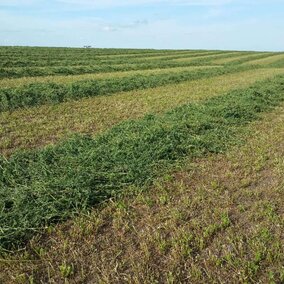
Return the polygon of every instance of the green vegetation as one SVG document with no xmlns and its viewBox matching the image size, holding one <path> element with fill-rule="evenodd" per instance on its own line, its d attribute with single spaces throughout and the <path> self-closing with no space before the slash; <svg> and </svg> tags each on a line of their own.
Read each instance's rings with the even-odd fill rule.
<svg viewBox="0 0 284 284">
<path fill-rule="evenodd" d="M 187 81 L 177 84 L 163 86 L 155 88 L 119 93 L 114 96 L 99 96 L 53 105 L 45 105 L 38 107 L 23 109 L 19 109 L 13 112 L 4 112 L 0 113 L 0 124 L 4 126 L 0 131 L 0 151 L 7 156 L 19 149 L 26 149 L 43 146 L 51 143 L 55 143 L 72 133 L 81 133 L 93 135 L 106 130 L 112 126 L 124 120 L 143 117 L 145 114 L 162 113 L 176 107 L 193 102 L 201 101 L 214 96 L 220 95 L 241 87 L 245 88 L 259 80 L 264 80 L 279 74 L 284 74 L 284 70 L 276 68 L 272 69 L 267 68 L 263 69 L 256 69 L 197 80 Z"/>
<path fill-rule="evenodd" d="M 107 63 L 94 65 L 78 66 L 59 66 L 51 67 L 53 66 L 41 67 L 26 67 L 0 68 L 0 78 L 17 78 L 33 76 L 44 76 L 67 75 L 74 75 L 94 73 L 101 73 L 116 72 L 129 71 L 144 70 L 155 69 L 160 68 L 161 69 L 182 67 L 197 66 L 202 66 L 201 60 L 197 60 L 192 62 L 175 62 L 170 60 L 168 61 L 156 60 L 154 61 L 142 61 L 138 63 L 132 63 L 126 62 L 123 64 L 113 64 Z M 209 65 L 204 63 L 202 64 Z"/>
<path fill-rule="evenodd" d="M 203 159 L 184 161 L 183 166 L 174 173 L 164 175 L 156 181 L 152 188 L 131 197 L 129 192 L 123 197 L 98 207 L 89 214 L 82 214 L 78 217 L 54 228 L 49 228 L 47 233 L 41 238 L 36 237 L 29 244 L 27 249 L 13 254 L 6 254 L 0 261 L 0 278 L 5 283 L 19 283 L 36 282 L 55 283 L 80 281 L 86 283 L 108 283 L 125 281 L 129 283 L 146 283 L 175 281 L 179 283 L 188 282 L 206 283 L 229 280 L 234 283 L 274 282 L 279 283 L 283 282 L 283 209 L 283 173 L 284 109 L 283 104 L 279 108 L 262 116 L 261 121 L 254 122 L 244 131 L 246 142 L 241 148 L 239 145 L 226 154 L 209 156 Z"/>
<path fill-rule="evenodd" d="M 283 128 L 284 74 L 283 53 L 192 50 L 144 50 L 0 47 L 0 283 L 223 283 L 229 280 L 233 283 L 280 283 L 284 282 L 283 261 L 283 181 Z"/>
<path fill-rule="evenodd" d="M 94 57 L 90 56 L 84 59 L 82 58 L 77 59 L 73 58 L 57 59 L 48 59 L 33 60 L 29 58 L 27 60 L 11 59 L 8 58 L 0 63 L 0 67 L 6 68 L 15 67 L 25 67 L 27 66 L 32 67 L 32 66 L 36 67 L 69 66 L 80 66 L 103 65 L 108 65 L 131 64 L 136 64 L 145 61 L 145 57 L 140 54 L 139 55 L 128 57 L 122 56 L 108 57 L 96 56 Z M 218 55 L 222 57 L 231 55 L 231 53 L 226 54 L 225 52 L 220 51 L 216 52 L 201 52 L 193 53 L 193 52 L 173 54 L 172 55 L 164 54 L 162 55 L 156 54 L 146 57 L 146 59 L 159 63 L 155 60 L 170 60 L 188 58 L 201 58 L 210 56 Z M 233 54 L 239 54 L 239 52 L 234 52 Z"/>
<path fill-rule="evenodd" d="M 256 53 L 250 54 L 245 53 L 243 54 L 238 54 L 240 55 L 236 57 L 232 57 L 217 59 L 210 62 L 212 63 L 221 65 L 230 64 L 228 63 L 233 64 L 236 62 L 238 63 L 240 59 L 241 60 L 246 59 L 253 60 L 254 57 L 257 57 L 261 54 L 260 53 Z"/>
<path fill-rule="evenodd" d="M 139 53 L 139 57 L 120 57 L 116 56 L 111 58 L 101 60 L 92 58 L 93 54 L 87 54 L 87 57 L 82 51 L 82 54 L 70 54 L 70 58 L 65 61 L 63 60 L 54 62 L 50 59 L 41 63 L 34 64 L 29 64 L 29 60 L 21 63 L 22 67 L 17 67 L 20 63 L 9 64 L 14 67 L 0 67 L 0 78 L 16 78 L 34 76 L 76 75 L 83 74 L 94 73 L 119 72 L 126 71 L 145 70 L 161 68 L 171 68 L 208 65 L 213 65 L 214 59 L 231 58 L 246 54 L 252 56 L 233 63 L 236 65 L 256 59 L 265 58 L 273 55 L 277 55 L 277 53 L 265 53 L 223 52 L 217 51 L 219 52 L 199 52 L 165 53 L 156 57 L 149 57 L 145 60 Z"/>
<path fill-rule="evenodd" d="M 277 53 L 267 53 L 263 54 L 258 54 L 252 55 L 249 57 L 243 57 L 227 63 L 225 66 L 228 65 L 237 65 L 246 63 L 246 64 L 252 61 L 257 60 L 266 60 L 268 58 L 270 59 L 279 54 Z M 265 64 L 263 65 L 259 64 L 259 65 L 264 67 L 265 65 Z"/>
<path fill-rule="evenodd" d="M 96 73 L 76 75 L 69 75 L 47 76 L 32 77 L 12 78 L 8 78 L 0 80 L 0 87 L 1 89 L 5 88 L 9 88 L 13 87 L 14 88 L 35 83 L 48 83 L 65 84 L 72 83 L 78 81 L 82 81 L 102 79 L 115 78 L 120 78 L 129 76 L 137 74 L 144 75 L 154 75 L 162 73 L 172 73 L 184 71 L 193 71 L 199 69 L 213 68 L 217 67 L 222 68 L 220 66 L 209 65 L 211 66 L 196 66 L 184 67 L 157 69 L 142 70 L 130 71 L 114 72 L 106 73 Z"/>
<path fill-rule="evenodd" d="M 201 156 L 209 152 L 217 153 L 226 150 L 229 144 L 234 142 L 239 131 L 239 127 L 257 118 L 257 113 L 269 110 L 284 99 L 284 90 L 283 77 L 279 77 L 271 81 L 256 85 L 246 90 L 235 91 L 227 95 L 210 99 L 203 104 L 195 105 L 187 105 L 160 116 L 148 116 L 141 120 L 125 122 L 94 139 L 82 136 L 75 137 L 54 147 L 49 147 L 44 150 L 15 154 L 8 161 L 2 157 L 0 164 L 3 173 L 0 181 L 1 189 L 1 245 L 5 248 L 23 241 L 33 232 L 55 221 L 61 220 L 110 197 L 118 194 L 127 186 L 135 185 L 140 186 L 147 184 L 156 176 L 162 166 L 169 164 L 186 156 L 196 157 Z"/>
<path fill-rule="evenodd" d="M 255 60 L 250 61 L 246 64 L 257 65 L 273 65 L 274 63 L 278 63 L 279 61 L 284 60 L 284 55 L 282 54 L 277 54 L 279 55 L 274 55 L 269 57 L 257 59 Z"/>
<path fill-rule="evenodd" d="M 97 54 L 96 49 L 91 53 L 84 54 L 84 49 L 81 54 L 75 53 L 67 54 L 59 56 L 52 52 L 48 57 L 41 58 L 43 57 L 36 55 L 32 57 L 28 56 L 25 60 L 14 55 L 10 59 L 10 56 L 7 56 L 0 66 L 0 78 L 13 78 L 27 76 L 43 76 L 60 74 L 65 75 L 70 75 L 104 72 L 130 71 L 174 67 L 190 66 L 186 62 L 180 63 L 170 62 L 174 59 L 188 57 L 205 57 L 209 54 L 213 55 L 218 54 L 222 56 L 226 56 L 226 53 L 222 52 L 194 52 L 190 51 L 184 52 L 169 52 L 165 53 L 156 52 L 147 56 L 147 54 L 142 54 L 127 56 L 123 54 L 119 56 L 102 56 Z M 144 62 L 146 58 L 148 62 Z"/>
<path fill-rule="evenodd" d="M 79 66 L 74 66 L 40 67 L 34 67 L 12 68 L 0 68 L 0 78 L 17 78 L 33 76 L 33 77 L 40 76 L 70 75 L 75 75 L 95 73 L 104 73 L 115 72 L 132 71 L 143 70 L 158 69 L 162 69 L 182 67 L 197 66 L 201 65 L 197 62 L 193 63 L 164 61 L 159 61 L 153 62 L 142 62 L 138 64 L 127 64 L 129 63 L 121 64 L 114 64 L 116 65 L 108 64 L 95 65 Z"/>
<path fill-rule="evenodd" d="M 13 110 L 19 108 L 35 106 L 53 103 L 59 103 L 70 100 L 78 100 L 82 98 L 116 93 L 124 91 L 128 91 L 140 89 L 144 89 L 192 80 L 236 72 L 248 69 L 246 68 L 239 67 L 226 69 L 214 68 L 202 69 L 193 71 L 185 71 L 178 73 L 169 73 L 152 76 L 147 76 L 139 75 L 126 77 L 101 80 L 97 80 L 79 81 L 66 85 L 51 83 L 35 83 L 17 88 L 8 88 L 0 90 L 0 112 Z"/>
</svg>

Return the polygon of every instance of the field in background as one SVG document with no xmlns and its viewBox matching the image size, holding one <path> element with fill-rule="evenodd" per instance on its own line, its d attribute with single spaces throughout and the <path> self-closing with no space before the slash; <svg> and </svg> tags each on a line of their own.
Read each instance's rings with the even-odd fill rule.
<svg viewBox="0 0 284 284">
<path fill-rule="evenodd" d="M 59 48 L 0 47 L 0 283 L 117 283 L 226 283 L 229 276 L 233 283 L 284 283 L 284 251 L 283 173 L 284 53 L 192 50 L 81 49 Z"/>
</svg>

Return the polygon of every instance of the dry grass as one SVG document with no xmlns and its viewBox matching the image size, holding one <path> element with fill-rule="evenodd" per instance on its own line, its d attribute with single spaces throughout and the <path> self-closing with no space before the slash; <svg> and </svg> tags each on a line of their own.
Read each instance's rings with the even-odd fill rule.
<svg viewBox="0 0 284 284">
<path fill-rule="evenodd" d="M 185 162 L 183 166 L 174 173 L 168 174 L 156 182 L 152 189 L 134 196 L 115 200 L 85 216 L 80 217 L 50 230 L 46 236 L 32 241 L 26 251 L 11 255 L 1 261 L 0 278 L 5 283 L 65 283 L 229 283 L 284 283 L 284 257 L 283 246 L 284 238 L 283 183 L 284 165 L 283 161 L 284 149 L 284 106 L 271 113 L 265 115 L 262 120 L 249 125 L 247 143 L 241 147 L 234 149 L 226 155 L 216 155 L 190 163 Z"/>
<path fill-rule="evenodd" d="M 55 142 L 64 137 L 72 132 L 77 132 L 95 134 L 106 129 L 123 120 L 141 117 L 147 113 L 160 113 L 180 105 L 195 101 L 201 100 L 224 93 L 230 90 L 248 86 L 256 81 L 271 77 L 277 74 L 284 73 L 284 69 L 262 69 L 258 70 L 253 70 L 211 78 L 151 89 L 118 94 L 114 96 L 108 96 L 96 97 L 73 102 L 69 102 L 58 105 L 46 106 L 17 111 L 10 113 L 0 113 L 0 122 L 2 126 L 0 130 L 0 151 L 4 154 L 10 154 L 16 150 L 25 148 L 38 147 Z"/>
</svg>

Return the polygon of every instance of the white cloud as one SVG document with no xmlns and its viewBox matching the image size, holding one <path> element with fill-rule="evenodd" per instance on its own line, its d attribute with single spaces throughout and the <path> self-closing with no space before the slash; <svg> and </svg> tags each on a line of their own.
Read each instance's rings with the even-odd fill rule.
<svg viewBox="0 0 284 284">
<path fill-rule="evenodd" d="M 277 13 L 275 17 L 268 15 L 264 17 L 262 13 L 250 13 L 257 6 L 264 3 L 268 5 L 272 3 L 283 3 L 283 0 L 253 0 L 249 1 L 243 0 L 132 0 L 127 0 L 0 0 L 0 4 L 12 8 L 0 9 L 0 45 L 33 45 L 78 46 L 89 45 L 101 47 L 124 47 L 179 48 L 236 49 L 282 50 L 284 45 L 284 35 L 282 30 L 283 20 Z M 168 8 L 172 5 L 201 6 L 205 9 L 185 9 L 189 13 L 171 13 Z M 150 9 L 138 9 L 144 5 L 151 6 L 156 6 L 160 9 L 153 9 L 153 15 Z M 135 13 L 128 13 L 127 7 L 136 7 Z M 107 12 L 116 7 L 124 7 L 113 13 Z M 105 11 L 96 13 L 96 9 L 102 9 Z M 256 21 L 252 21 L 251 17 L 256 17 Z M 163 9 L 166 5 L 167 9 Z"/>
</svg>

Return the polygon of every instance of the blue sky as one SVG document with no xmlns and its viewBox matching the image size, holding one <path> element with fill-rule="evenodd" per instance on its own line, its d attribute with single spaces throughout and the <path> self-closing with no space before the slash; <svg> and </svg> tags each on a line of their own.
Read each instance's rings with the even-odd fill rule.
<svg viewBox="0 0 284 284">
<path fill-rule="evenodd" d="M 71 46 L 80 47 L 84 45 L 91 45 L 97 47 L 163 48 L 168 49 L 211 49 L 284 51 L 284 0 L 272 0 L 268 1 L 258 0 L 247 1 L 241 0 L 140 0 L 133 1 L 123 0 L 0 0 L 0 45 L 62 46 Z"/>
</svg>

